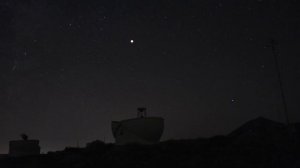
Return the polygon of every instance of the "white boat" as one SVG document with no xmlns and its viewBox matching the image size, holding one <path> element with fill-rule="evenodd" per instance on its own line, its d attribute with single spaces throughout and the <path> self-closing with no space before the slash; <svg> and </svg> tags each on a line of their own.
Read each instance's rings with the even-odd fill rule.
<svg viewBox="0 0 300 168">
<path fill-rule="evenodd" d="M 112 121 L 111 125 L 114 138 L 115 138 L 115 142 L 117 145 L 121 145 L 130 143 L 149 144 L 153 144 L 159 142 L 160 139 L 162 135 L 164 127 L 164 119 L 160 117 L 146 117 L 146 108 L 138 108 L 139 112 L 138 111 L 138 116 L 139 117 L 120 121 Z"/>
</svg>

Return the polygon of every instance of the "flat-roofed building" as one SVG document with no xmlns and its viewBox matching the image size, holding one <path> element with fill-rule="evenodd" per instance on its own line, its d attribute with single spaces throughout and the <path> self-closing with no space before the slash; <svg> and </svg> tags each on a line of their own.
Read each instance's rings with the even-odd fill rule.
<svg viewBox="0 0 300 168">
<path fill-rule="evenodd" d="M 40 151 L 39 140 L 14 140 L 9 142 L 9 156 L 13 157 L 26 156 L 35 155 L 39 155 L 40 153 Z"/>
</svg>

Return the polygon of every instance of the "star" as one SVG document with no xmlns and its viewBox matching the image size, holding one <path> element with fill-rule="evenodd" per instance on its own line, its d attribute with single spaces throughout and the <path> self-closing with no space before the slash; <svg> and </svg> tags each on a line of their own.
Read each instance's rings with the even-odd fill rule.
<svg viewBox="0 0 300 168">
<path fill-rule="evenodd" d="M 134 42 L 134 40 L 130 40 L 130 43 L 133 44 Z"/>
</svg>

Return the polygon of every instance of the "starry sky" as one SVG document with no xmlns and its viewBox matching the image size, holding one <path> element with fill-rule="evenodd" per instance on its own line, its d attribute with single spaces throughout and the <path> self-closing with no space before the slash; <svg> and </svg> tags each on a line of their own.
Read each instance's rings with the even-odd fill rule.
<svg viewBox="0 0 300 168">
<path fill-rule="evenodd" d="M 39 139 L 43 152 L 63 149 L 67 146 L 82 146 L 96 139 L 113 142 L 110 124 L 111 120 L 119 120 L 136 117 L 136 107 L 147 106 L 148 116 L 160 116 L 165 118 L 165 128 L 162 140 L 207 137 L 219 134 L 227 134 L 248 120 L 261 116 L 278 121 L 285 122 L 283 108 L 273 55 L 270 45 L 270 39 L 275 39 L 278 45 L 276 47 L 285 95 L 287 100 L 288 112 L 291 122 L 300 122 L 300 51 L 300 25 L 299 0 L 251 0 L 247 1 L 231 0 L 153 0 L 146 1 L 134 0 L 123 1 L 114 0 L 1 0 L 0 7 L 0 153 L 8 153 L 8 140 L 19 139 L 21 133 L 27 133 L 31 139 Z"/>
</svg>

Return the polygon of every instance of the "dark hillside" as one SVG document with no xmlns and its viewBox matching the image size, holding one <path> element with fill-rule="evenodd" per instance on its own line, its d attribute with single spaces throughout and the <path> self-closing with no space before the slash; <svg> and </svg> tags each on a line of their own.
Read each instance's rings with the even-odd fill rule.
<svg viewBox="0 0 300 168">
<path fill-rule="evenodd" d="M 166 141 L 153 145 L 146 145 L 130 144 L 122 146 L 116 146 L 112 144 L 106 144 L 101 141 L 95 141 L 89 144 L 84 148 L 67 148 L 63 151 L 51 152 L 45 155 L 19 158 L 2 158 L 0 164 L 0 168 L 87 168 L 112 167 L 116 168 L 120 167 L 143 167 L 147 168 L 160 167 L 208 167 L 212 168 L 229 167 L 233 168 L 238 167 L 299 167 L 300 165 L 298 158 L 300 158 L 299 133 L 299 123 L 289 127 L 283 124 L 279 123 L 263 118 L 257 118 L 246 123 L 231 133 L 227 136 L 217 136 L 210 138 L 204 138 L 185 140 L 172 140 Z"/>
</svg>

